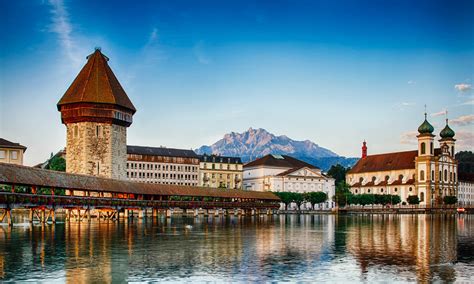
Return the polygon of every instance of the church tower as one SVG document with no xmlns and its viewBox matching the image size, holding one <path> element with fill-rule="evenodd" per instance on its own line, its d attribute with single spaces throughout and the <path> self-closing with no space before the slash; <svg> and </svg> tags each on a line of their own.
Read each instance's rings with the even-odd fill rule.
<svg viewBox="0 0 474 284">
<path fill-rule="evenodd" d="M 426 111 L 425 113 L 425 119 L 418 129 L 419 135 L 417 136 L 418 140 L 418 155 L 415 162 L 416 171 L 415 175 L 417 176 L 416 181 L 416 186 L 421 204 L 427 205 L 431 205 L 433 196 L 434 187 L 433 186 L 435 177 L 434 152 L 434 143 L 433 143 L 435 135 L 433 136 L 434 128 L 428 121 Z"/>
<path fill-rule="evenodd" d="M 131 125 L 133 114 L 137 111 L 107 63 L 109 59 L 101 53 L 101 49 L 96 49 L 93 54 L 87 56 L 87 62 L 66 92 L 57 104 L 58 109 L 61 113 L 62 123 L 66 125 L 67 131 L 66 158 L 66 172 L 90 175 L 116 179 L 126 179 L 126 163 L 127 159 L 126 146 L 126 128 Z"/>
</svg>

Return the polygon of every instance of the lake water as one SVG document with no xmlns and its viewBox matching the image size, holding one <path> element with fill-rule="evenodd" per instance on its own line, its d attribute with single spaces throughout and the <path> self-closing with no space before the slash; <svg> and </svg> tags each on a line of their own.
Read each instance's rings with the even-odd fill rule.
<svg viewBox="0 0 474 284">
<path fill-rule="evenodd" d="M 474 216 L 399 215 L 345 216 L 323 215 L 267 215 L 259 217 L 204 217 L 194 218 L 174 217 L 170 219 L 160 217 L 155 220 L 113 223 L 94 221 L 90 223 L 59 223 L 55 225 L 30 225 L 26 223 L 18 223 L 11 229 L 5 225 L 0 225 L 0 281 L 34 281 L 84 283 L 164 281 L 260 282 L 265 281 L 384 282 L 474 281 Z"/>
</svg>

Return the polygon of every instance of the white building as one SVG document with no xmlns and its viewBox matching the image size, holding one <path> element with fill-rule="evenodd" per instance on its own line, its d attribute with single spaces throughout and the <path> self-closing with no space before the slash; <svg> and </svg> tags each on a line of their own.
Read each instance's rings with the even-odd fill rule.
<svg viewBox="0 0 474 284">
<path fill-rule="evenodd" d="M 474 174 L 461 174 L 460 172 L 459 177 L 458 196 L 458 204 L 461 206 L 474 206 Z"/>
<path fill-rule="evenodd" d="M 127 146 L 127 163 L 126 168 L 128 180 L 140 182 L 192 186 L 198 186 L 199 156 L 194 151 L 161 147 Z"/>
<path fill-rule="evenodd" d="M 243 186 L 245 190 L 284 192 L 296 192 L 300 193 L 313 192 L 325 192 L 328 196 L 328 200 L 321 206 L 324 208 L 331 208 L 334 206 L 333 197 L 335 194 L 335 180 L 322 173 L 320 169 L 312 165 L 289 156 L 283 155 L 268 155 L 248 163 L 244 165 L 244 169 Z"/>
</svg>

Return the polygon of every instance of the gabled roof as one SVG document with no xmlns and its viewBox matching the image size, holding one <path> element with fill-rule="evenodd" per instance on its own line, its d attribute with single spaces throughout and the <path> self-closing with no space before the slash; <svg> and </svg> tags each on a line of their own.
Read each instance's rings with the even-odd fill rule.
<svg viewBox="0 0 474 284">
<path fill-rule="evenodd" d="M 415 159 L 418 155 L 418 151 L 417 150 L 413 151 L 409 151 L 383 154 L 371 155 L 364 158 L 359 159 L 355 166 L 348 172 L 350 174 L 368 172 L 388 171 L 392 170 L 411 169 L 415 169 Z"/>
<path fill-rule="evenodd" d="M 195 152 L 191 150 L 181 149 L 168 148 L 162 147 L 155 147 L 137 146 L 133 146 L 127 145 L 127 154 L 145 155 L 154 156 L 180 157 L 189 158 L 200 158 Z"/>
<path fill-rule="evenodd" d="M 274 155 L 270 154 L 255 160 L 244 165 L 247 169 L 248 167 L 265 166 L 276 167 L 287 168 L 299 168 L 306 167 L 314 169 L 318 169 L 318 168 L 310 164 L 297 159 L 290 156 L 284 155 Z"/>
<path fill-rule="evenodd" d="M 127 109 L 135 113 L 136 109 L 120 84 L 107 62 L 109 59 L 101 53 L 100 49 L 96 49 L 95 52 L 87 57 L 88 61 L 58 103 L 58 108 L 59 110 L 61 105 L 80 103 L 95 103 L 116 105 Z"/>
<path fill-rule="evenodd" d="M 15 143 L 2 138 L 0 138 L 0 147 L 4 148 L 21 149 L 24 151 L 28 148 L 18 143 Z"/>
<path fill-rule="evenodd" d="M 297 168 L 293 168 L 285 171 L 276 175 L 277 176 L 287 176 L 304 168 L 307 168 L 312 172 L 316 174 L 320 174 L 322 176 L 320 177 L 325 177 L 322 173 L 318 173 L 314 171 L 312 171 L 316 168 L 303 167 L 299 167 Z M 316 177 L 310 176 L 307 177 L 310 178 L 314 178 Z"/>
</svg>

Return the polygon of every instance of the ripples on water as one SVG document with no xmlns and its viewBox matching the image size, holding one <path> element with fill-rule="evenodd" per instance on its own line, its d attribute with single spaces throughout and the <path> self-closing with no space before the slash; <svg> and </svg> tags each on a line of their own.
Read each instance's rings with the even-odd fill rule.
<svg viewBox="0 0 474 284">
<path fill-rule="evenodd" d="M 32 280 L 50 282 L 99 282 L 162 281 L 220 281 L 253 282 L 271 281 L 382 282 L 474 281 L 474 216 L 393 215 L 352 216 L 314 215 L 282 215 L 278 216 L 250 217 L 185 218 L 181 217 L 150 219 L 146 223 L 141 221 L 112 223 L 94 221 L 90 223 L 59 223 L 55 225 L 42 225 L 17 224 L 11 229 L 5 225 L 0 225 L 0 279 L 16 281 Z"/>
</svg>

